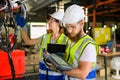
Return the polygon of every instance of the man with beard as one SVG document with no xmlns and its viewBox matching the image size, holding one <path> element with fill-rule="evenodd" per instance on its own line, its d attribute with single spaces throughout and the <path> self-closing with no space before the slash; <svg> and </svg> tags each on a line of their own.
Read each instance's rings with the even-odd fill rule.
<svg viewBox="0 0 120 80">
<path fill-rule="evenodd" d="M 69 38 L 72 40 L 68 42 L 70 43 L 69 44 L 66 51 L 66 58 L 67 62 L 73 66 L 73 69 L 69 71 L 63 71 L 67 74 L 66 76 L 66 80 L 95 80 L 96 78 L 96 71 L 95 66 L 96 62 L 96 58 L 98 51 L 98 45 L 96 43 L 89 35 L 85 34 L 84 30 L 83 29 L 85 23 L 84 21 L 85 13 L 84 15 L 84 10 L 80 6 L 73 4 L 75 5 L 72 5 L 66 9 L 64 16 L 62 20 L 65 23 Z"/>
</svg>

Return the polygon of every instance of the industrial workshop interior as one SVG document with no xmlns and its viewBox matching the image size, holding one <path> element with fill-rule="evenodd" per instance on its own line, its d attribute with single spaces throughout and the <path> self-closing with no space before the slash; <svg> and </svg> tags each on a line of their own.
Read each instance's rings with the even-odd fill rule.
<svg viewBox="0 0 120 80">
<path fill-rule="evenodd" d="M 120 0 L 0 0 L 0 80 L 120 80 Z M 93 74 L 89 75 L 93 69 L 95 70 Z M 91 59 L 87 59 L 86 60 L 88 53 Z M 63 12 L 63 14 L 58 13 L 56 12 Z M 56 27 L 52 27 L 53 24 Z M 81 33 L 83 30 L 83 36 Z M 71 37 L 75 35 L 76 33 L 75 37 Z M 79 21 L 76 20 L 79 18 Z M 85 54 L 83 53 L 88 52 Z M 62 30 L 62 32 L 59 31 Z M 89 45 L 89 50 L 88 48 Z"/>
</svg>

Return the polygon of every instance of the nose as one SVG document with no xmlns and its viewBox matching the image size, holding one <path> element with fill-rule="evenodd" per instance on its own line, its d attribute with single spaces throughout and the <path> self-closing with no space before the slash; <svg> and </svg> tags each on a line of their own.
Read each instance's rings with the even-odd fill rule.
<svg viewBox="0 0 120 80">
<path fill-rule="evenodd" d="M 47 22 L 49 25 L 50 21 L 50 20 L 48 20 Z"/>
<path fill-rule="evenodd" d="M 47 22 L 49 26 L 51 23 L 51 21 L 49 20 Z"/>
<path fill-rule="evenodd" d="M 72 29 L 67 29 L 67 32 L 70 33 L 72 32 Z"/>
<path fill-rule="evenodd" d="M 72 31 L 72 29 L 68 27 L 67 30 L 68 33 L 71 33 Z"/>
</svg>

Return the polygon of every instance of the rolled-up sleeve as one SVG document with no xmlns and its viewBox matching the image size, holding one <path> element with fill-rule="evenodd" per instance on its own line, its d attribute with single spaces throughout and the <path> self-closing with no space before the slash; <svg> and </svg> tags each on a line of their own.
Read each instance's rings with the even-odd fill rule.
<svg viewBox="0 0 120 80">
<path fill-rule="evenodd" d="M 80 61 L 95 62 L 96 62 L 96 57 L 97 59 L 96 54 L 96 50 L 95 45 L 92 44 L 88 44 L 84 50 L 80 58 Z"/>
</svg>

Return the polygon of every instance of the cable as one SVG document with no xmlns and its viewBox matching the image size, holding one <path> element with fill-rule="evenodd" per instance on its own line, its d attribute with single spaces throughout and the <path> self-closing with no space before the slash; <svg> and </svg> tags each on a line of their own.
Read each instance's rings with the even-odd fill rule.
<svg viewBox="0 0 120 80">
<path fill-rule="evenodd" d="M 10 66 L 11 68 L 12 80 L 16 80 L 15 74 L 15 70 L 12 58 L 11 53 L 15 48 L 17 44 L 17 39 L 18 33 L 17 24 L 14 17 L 15 17 L 12 8 L 13 10 L 13 3 L 15 3 L 11 1 L 13 0 L 5 0 L 5 4 L 0 4 L 5 7 L 0 8 L 0 10 L 2 10 L 3 11 L 5 15 L 4 14 L 5 18 L 4 16 L 4 21 L 0 23 L 0 48 L 4 51 L 8 53 L 8 57 Z M 14 38 L 14 42 L 11 46 L 11 42 L 9 38 L 10 31 L 9 30 L 10 27 L 14 29 L 13 33 L 14 31 L 13 40 Z M 26 9 L 24 4 L 23 3 L 27 0 L 25 0 L 21 2 L 21 5 L 20 5 L 24 15 L 24 18 L 26 18 Z M 2 28 L 6 29 L 5 30 L 5 36 L 2 32 Z"/>
<path fill-rule="evenodd" d="M 5 0 L 5 4 L 6 2 L 5 6 L 0 9 L 1 10 L 2 10 L 6 9 L 8 4 L 7 1 L 8 0 Z"/>
</svg>

